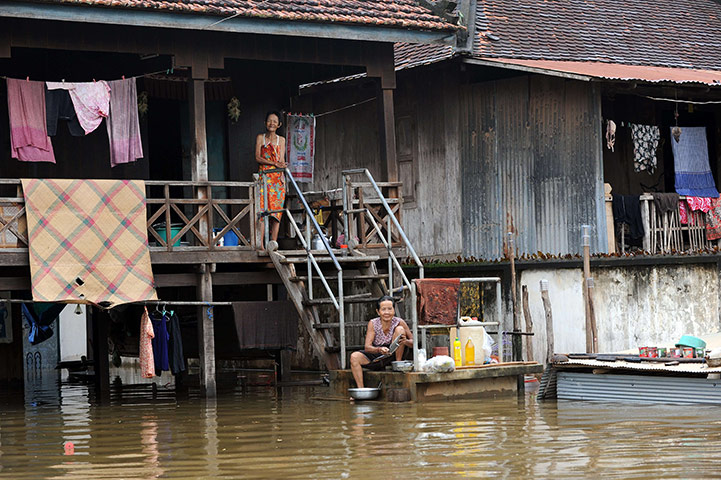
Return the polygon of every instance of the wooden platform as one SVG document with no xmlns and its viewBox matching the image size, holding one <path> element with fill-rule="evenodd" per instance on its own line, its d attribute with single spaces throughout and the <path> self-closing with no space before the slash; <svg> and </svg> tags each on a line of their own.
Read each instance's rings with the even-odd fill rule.
<svg viewBox="0 0 721 480">
<path fill-rule="evenodd" d="M 434 374 L 413 372 L 405 373 L 389 371 L 376 372 L 364 370 L 365 387 L 375 387 L 382 382 L 381 394 L 375 401 L 389 401 L 387 393 L 389 389 L 409 389 L 411 401 L 425 401 L 444 400 L 454 398 L 480 398 L 503 394 L 512 394 L 517 392 L 518 378 L 523 375 L 543 372 L 543 366 L 535 362 L 507 362 L 509 363 L 484 365 L 473 368 L 465 367 L 452 372 Z M 348 397 L 347 389 L 355 386 L 351 370 L 335 370 L 330 372 L 331 389 L 333 397 Z"/>
</svg>

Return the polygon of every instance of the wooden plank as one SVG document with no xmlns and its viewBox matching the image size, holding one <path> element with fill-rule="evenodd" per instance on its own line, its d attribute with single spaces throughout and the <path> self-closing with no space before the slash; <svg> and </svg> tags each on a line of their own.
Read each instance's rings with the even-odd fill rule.
<svg viewBox="0 0 721 480">
<path fill-rule="evenodd" d="M 527 285 L 522 285 L 522 305 L 524 317 L 525 321 L 526 333 L 532 333 L 533 329 L 533 324 L 529 305 L 528 290 Z M 533 361 L 533 347 L 531 338 L 526 338 L 526 361 Z"/>
</svg>

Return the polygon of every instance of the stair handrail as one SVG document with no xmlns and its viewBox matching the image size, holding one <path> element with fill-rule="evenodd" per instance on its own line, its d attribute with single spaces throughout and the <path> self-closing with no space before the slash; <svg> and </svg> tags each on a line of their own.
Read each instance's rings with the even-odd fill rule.
<svg viewBox="0 0 721 480">
<path fill-rule="evenodd" d="M 422 263 L 401 225 L 395 217 L 380 188 L 367 168 L 359 168 L 355 169 L 342 170 L 342 174 L 348 181 L 350 175 L 357 175 L 361 174 L 366 176 L 379 198 L 390 220 L 396 228 L 411 256 L 418 267 L 418 272 L 419 278 L 424 278 L 424 268 Z M 394 262 L 398 267 L 407 288 L 410 290 L 411 286 L 409 281 L 402 270 L 398 261 L 392 250 L 391 242 L 386 242 L 381 233 L 375 220 L 373 219 L 374 228 L 378 231 L 379 236 L 383 241 L 383 243 Z M 347 182 L 343 182 L 344 229 L 347 238 L 349 235 L 348 222 L 348 210 L 352 209 L 352 205 L 348 205 Z M 389 286 L 392 292 L 392 284 L 389 279 Z M 371 215 L 366 207 L 366 215 Z M 392 278 L 390 270 L 388 279 Z M 347 241 L 351 240 L 348 237 Z"/>
<path fill-rule="evenodd" d="M 264 198 L 264 210 L 258 214 L 259 218 L 266 217 L 273 213 L 280 212 L 285 212 L 307 255 L 308 283 L 308 298 L 313 299 L 312 286 L 312 266 L 316 271 L 330 298 L 339 315 L 340 324 L 344 326 L 344 301 L 342 268 L 327 239 L 323 234 L 320 226 L 314 216 L 308 203 L 289 169 L 285 167 L 264 170 L 259 172 L 265 186 L 263 190 Z M 305 238 L 288 208 L 283 208 L 279 210 L 268 210 L 268 189 L 267 174 L 283 172 L 302 204 L 306 218 L 306 238 Z M 327 281 L 310 248 L 311 226 L 321 239 L 325 249 L 329 256 L 337 273 L 338 281 L 338 299 L 333 293 Z M 345 329 L 341 328 L 341 367 L 345 370 Z M 265 245 L 268 245 L 269 235 L 269 222 L 266 220 L 264 230 Z"/>
</svg>

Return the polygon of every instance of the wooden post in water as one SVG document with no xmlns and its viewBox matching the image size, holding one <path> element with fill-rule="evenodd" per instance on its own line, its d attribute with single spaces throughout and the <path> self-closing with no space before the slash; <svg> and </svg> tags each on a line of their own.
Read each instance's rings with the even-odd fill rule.
<svg viewBox="0 0 721 480">
<path fill-rule="evenodd" d="M 522 305 L 525 321 L 526 333 L 532 333 L 533 327 L 532 318 L 530 312 L 528 296 L 528 292 L 527 285 L 522 285 Z M 532 336 L 526 336 L 526 361 L 533 361 L 533 353 Z"/>
<path fill-rule="evenodd" d="M 589 312 L 591 326 L 592 338 L 592 353 L 598 353 L 598 334 L 596 321 L 595 316 L 595 311 L 593 298 L 594 284 L 594 280 L 590 276 L 587 280 L 587 284 L 588 290 L 587 294 L 588 298 Z"/>
<path fill-rule="evenodd" d="M 540 285 L 541 295 L 543 303 L 545 315 L 546 325 L 547 352 L 546 355 L 546 364 L 549 364 L 554 352 L 554 339 L 553 324 L 551 304 L 548 292 L 548 280 L 541 280 Z"/>
</svg>

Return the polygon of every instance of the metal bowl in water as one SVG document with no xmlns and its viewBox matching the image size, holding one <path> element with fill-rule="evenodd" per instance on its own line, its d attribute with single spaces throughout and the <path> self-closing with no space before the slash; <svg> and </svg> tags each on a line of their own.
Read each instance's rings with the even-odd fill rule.
<svg viewBox="0 0 721 480">
<path fill-rule="evenodd" d="M 349 388 L 348 391 L 352 398 L 356 400 L 369 400 L 376 399 L 380 392 L 380 388 Z"/>
<path fill-rule="evenodd" d="M 398 372 L 410 372 L 413 368 L 413 362 L 411 361 L 402 360 L 400 361 L 393 361 L 391 365 L 392 365 L 392 370 Z"/>
</svg>

